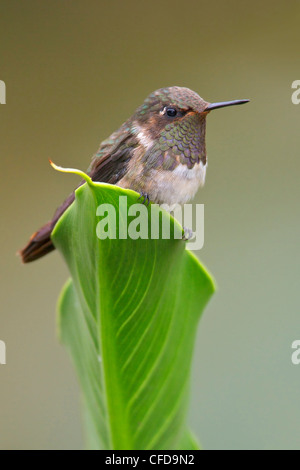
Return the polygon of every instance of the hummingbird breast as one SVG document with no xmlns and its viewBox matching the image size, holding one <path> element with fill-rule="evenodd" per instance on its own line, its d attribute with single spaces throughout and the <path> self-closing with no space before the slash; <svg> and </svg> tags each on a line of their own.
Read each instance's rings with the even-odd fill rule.
<svg viewBox="0 0 300 470">
<path fill-rule="evenodd" d="M 154 201 L 160 204 L 164 203 L 169 205 L 186 203 L 193 199 L 199 188 L 204 185 L 207 165 L 201 161 L 192 167 L 194 168 L 189 168 L 185 165 L 180 163 L 173 171 L 160 170 L 156 169 L 152 170 L 152 178 L 155 183 L 151 188 L 149 194 Z"/>
<path fill-rule="evenodd" d="M 125 189 L 132 189 L 140 193 L 147 193 L 151 201 L 158 204 L 166 204 L 170 205 L 177 204 L 183 204 L 193 199 L 199 187 L 203 186 L 205 181 L 206 169 L 207 164 L 201 161 L 195 164 L 192 168 L 188 168 L 187 165 L 180 163 L 171 171 L 165 170 L 161 167 L 153 168 L 145 174 L 142 168 L 136 173 L 134 179 L 127 174 L 116 184 Z"/>
</svg>

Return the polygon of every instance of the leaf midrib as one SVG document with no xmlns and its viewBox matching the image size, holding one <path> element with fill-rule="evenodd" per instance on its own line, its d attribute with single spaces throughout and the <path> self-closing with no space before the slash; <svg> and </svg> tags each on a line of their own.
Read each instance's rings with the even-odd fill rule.
<svg viewBox="0 0 300 470">
<path fill-rule="evenodd" d="M 133 448 L 131 441 L 127 417 L 124 413 L 125 409 L 120 391 L 121 390 L 116 357 L 115 333 L 112 327 L 112 323 L 109 318 L 109 303 L 106 293 L 110 291 L 105 287 L 106 279 L 102 272 L 101 263 L 96 263 L 97 267 L 97 278 L 100 282 L 97 282 L 97 297 L 100 301 L 97 304 L 97 319 L 98 325 L 100 352 L 101 350 L 102 366 L 101 371 L 104 394 L 108 412 L 108 420 L 107 427 L 109 434 L 110 447 L 114 450 L 129 450 Z M 97 239 L 97 257 L 99 258 L 101 250 L 99 241 Z M 92 191 L 95 202 L 98 206 L 98 202 L 94 191 Z"/>
</svg>

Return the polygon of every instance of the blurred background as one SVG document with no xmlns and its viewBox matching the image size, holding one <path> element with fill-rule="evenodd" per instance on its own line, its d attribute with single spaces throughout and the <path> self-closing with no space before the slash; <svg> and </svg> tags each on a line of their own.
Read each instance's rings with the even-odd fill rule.
<svg viewBox="0 0 300 470">
<path fill-rule="evenodd" d="M 99 143 L 127 119 L 150 92 L 161 87 L 175 85 L 190 87 L 208 101 L 250 98 L 251 104 L 219 110 L 209 115 L 207 126 L 208 170 L 205 188 L 198 193 L 196 201 L 205 204 L 205 247 L 197 254 L 217 280 L 218 290 L 208 306 L 200 322 L 193 366 L 190 423 L 205 449 L 300 449 L 300 367 L 291 363 L 291 343 L 300 337 L 299 280 L 300 269 L 299 238 L 300 105 L 292 105 L 292 81 L 300 79 L 299 56 L 300 32 L 299 27 L 300 1 L 186 0 L 159 1 L 33 0 L 2 0 L 0 4 L 0 77 L 7 85 L 7 104 L 0 106 L 1 211 L 0 336 L 7 346 L 7 365 L 0 365 L 0 449 L 76 449 L 84 447 L 80 409 L 80 395 L 74 371 L 66 352 L 57 340 L 55 320 L 56 301 L 69 272 L 57 252 L 24 267 L 14 253 L 25 244 L 31 233 L 51 217 L 55 209 L 79 181 L 75 176 L 58 174 L 49 167 L 48 158 L 60 165 L 86 169 Z"/>
</svg>

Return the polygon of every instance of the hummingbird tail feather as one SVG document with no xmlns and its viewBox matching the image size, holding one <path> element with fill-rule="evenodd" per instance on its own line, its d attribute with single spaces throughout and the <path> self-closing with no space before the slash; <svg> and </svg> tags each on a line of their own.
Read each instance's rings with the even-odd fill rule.
<svg viewBox="0 0 300 470">
<path fill-rule="evenodd" d="M 33 234 L 30 239 L 26 246 L 18 252 L 21 257 L 23 263 L 28 263 L 42 257 L 55 249 L 51 239 L 51 233 L 54 227 L 61 216 L 74 200 L 75 196 L 73 192 L 57 210 L 52 220 L 50 221 Z"/>
<path fill-rule="evenodd" d="M 51 240 L 50 235 L 53 228 L 51 226 L 51 222 L 50 222 L 44 226 L 38 231 L 34 233 L 25 247 L 21 250 L 19 252 L 23 263 L 28 263 L 37 259 L 41 257 L 54 250 L 55 248 Z"/>
</svg>

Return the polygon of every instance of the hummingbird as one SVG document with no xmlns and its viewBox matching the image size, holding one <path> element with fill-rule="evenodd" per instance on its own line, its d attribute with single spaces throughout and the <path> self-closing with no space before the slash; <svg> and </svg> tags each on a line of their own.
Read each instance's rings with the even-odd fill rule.
<svg viewBox="0 0 300 470">
<path fill-rule="evenodd" d="M 199 187 L 204 186 L 207 164 L 207 160 L 205 136 L 206 132 L 206 116 L 213 110 L 229 106 L 238 105 L 248 102 L 247 99 L 212 103 L 206 102 L 196 92 L 184 87 L 173 86 L 156 90 L 147 97 L 144 102 L 126 122 L 107 139 L 102 142 L 87 171 L 92 180 L 96 182 L 105 182 L 127 189 L 133 190 L 140 194 L 145 204 L 151 201 L 158 204 L 183 204 L 193 199 Z M 26 263 L 36 260 L 55 249 L 51 239 L 51 233 L 58 220 L 75 199 L 74 191 L 56 211 L 52 219 L 32 235 L 28 243 L 20 252 L 22 261 Z"/>
</svg>

